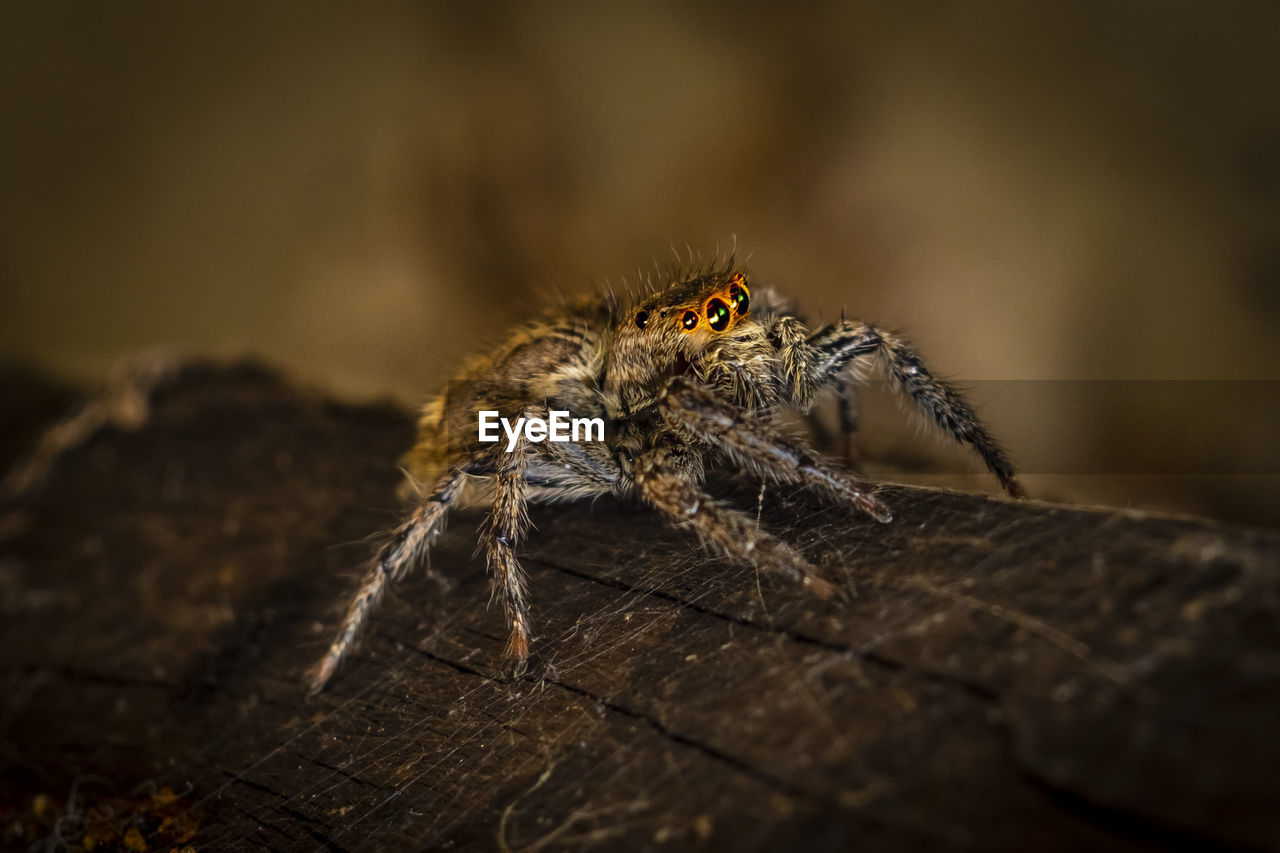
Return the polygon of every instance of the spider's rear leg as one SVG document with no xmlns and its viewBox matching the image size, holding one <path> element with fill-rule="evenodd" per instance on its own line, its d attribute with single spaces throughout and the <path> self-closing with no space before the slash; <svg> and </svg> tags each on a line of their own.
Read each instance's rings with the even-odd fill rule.
<svg viewBox="0 0 1280 853">
<path fill-rule="evenodd" d="M 846 501 L 882 523 L 892 521 L 892 513 L 882 502 L 867 492 L 855 477 L 833 465 L 799 441 L 785 436 L 764 421 L 740 410 L 704 386 L 680 377 L 671 383 L 659 406 L 661 414 L 676 427 L 689 430 L 753 471 L 773 481 L 807 485 L 818 488 L 836 500 Z"/>
<path fill-rule="evenodd" d="M 873 355 L 879 358 L 897 387 L 940 427 L 958 442 L 970 444 L 1011 497 L 1024 497 L 1025 493 L 1016 479 L 1012 464 L 999 444 L 986 430 L 973 410 L 958 392 L 931 374 L 914 348 L 903 338 L 864 323 L 842 321 L 816 332 L 802 344 L 793 347 L 793 358 L 808 365 L 810 386 L 819 386 L 843 376 L 854 359 Z"/>
<path fill-rule="evenodd" d="M 688 478 L 677 473 L 677 468 L 662 450 L 653 450 L 636 460 L 633 478 L 641 498 L 677 523 L 691 527 L 703 542 L 730 556 L 767 570 L 776 571 L 800 583 L 822 598 L 830 598 L 835 592 L 835 587 L 815 574 L 812 566 L 798 553 L 783 541 L 761 530 L 749 516 L 715 501 Z"/>
<path fill-rule="evenodd" d="M 844 375 L 837 381 L 836 388 L 837 417 L 840 434 L 840 450 L 843 457 L 852 469 L 859 470 L 858 434 L 859 426 L 859 406 L 855 382 L 852 376 Z"/>
<path fill-rule="evenodd" d="M 443 529 L 447 513 L 461 492 L 464 480 L 464 470 L 460 467 L 452 470 L 438 481 L 433 492 L 393 534 L 391 539 L 381 549 L 367 571 L 356 594 L 349 605 L 342 626 L 325 655 L 312 671 L 309 678 L 311 694 L 322 690 L 342 661 L 354 646 L 359 634 L 377 606 L 389 582 L 399 581 L 422 557 Z"/>
<path fill-rule="evenodd" d="M 533 445 L 521 432 L 510 452 L 497 452 L 494 467 L 495 479 L 492 508 L 481 534 L 481 542 L 486 551 L 488 565 L 495 578 L 494 594 L 501 595 L 510 631 L 505 656 L 514 661 L 514 675 L 523 674 L 528 656 L 531 633 L 526 578 L 516 555 L 516 550 L 528 529 L 527 507 L 530 501 L 598 496 L 612 491 L 622 475 L 612 455 L 594 446 L 557 441 Z M 548 417 L 546 406 L 531 406 L 520 412 L 523 417 Z"/>
<path fill-rule="evenodd" d="M 777 318 L 769 328 L 769 335 L 781 356 L 791 401 L 807 414 L 823 387 L 834 380 L 836 387 L 839 451 L 852 469 L 858 470 L 858 446 L 859 412 L 855 378 L 846 372 L 832 372 L 821 363 L 820 354 L 811 344 L 812 335 L 806 326 L 796 317 L 784 315 Z M 816 419 L 810 418 L 820 446 L 836 446 L 829 433 Z"/>
<path fill-rule="evenodd" d="M 504 655 L 515 660 L 515 675 L 523 674 L 528 656 L 528 647 L 531 630 L 528 609 L 525 576 L 516 556 L 515 550 L 528 527 L 526 488 L 527 442 L 521 439 L 511 451 L 498 454 L 492 507 L 481 535 L 489 567 L 495 578 L 495 594 L 501 594 L 510 632 Z"/>
<path fill-rule="evenodd" d="M 834 453 L 842 458 L 851 470 L 859 471 L 858 433 L 859 425 L 859 403 L 856 390 L 856 383 L 852 377 L 845 376 L 836 381 L 836 401 L 837 431 L 834 433 L 815 412 L 811 411 L 806 415 L 815 446 L 819 448 L 830 448 Z"/>
</svg>

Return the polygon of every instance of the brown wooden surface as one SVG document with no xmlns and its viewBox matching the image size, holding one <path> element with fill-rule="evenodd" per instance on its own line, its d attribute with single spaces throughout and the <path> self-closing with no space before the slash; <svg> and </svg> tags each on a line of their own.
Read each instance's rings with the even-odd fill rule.
<svg viewBox="0 0 1280 853">
<path fill-rule="evenodd" d="M 474 549 L 479 510 L 457 514 L 431 560 L 450 588 L 418 572 L 384 602 L 364 647 L 319 698 L 307 699 L 300 679 L 328 642 L 360 566 L 398 514 L 396 460 L 411 440 L 411 414 L 392 408 L 339 406 L 254 366 L 183 366 L 161 372 L 130 419 L 108 403 L 33 469 L 0 513 L 0 842 L 15 849 L 74 849 L 87 832 L 104 848 L 307 849 L 1138 849 L 1171 845 L 1280 848 L 1280 536 L 1267 530 L 903 487 L 882 489 L 898 518 L 883 526 L 793 490 L 768 490 L 761 523 L 784 535 L 856 597 L 833 603 L 700 550 L 695 541 L 640 506 L 609 501 L 535 510 L 526 555 L 538 637 L 528 674 L 517 681 L 502 677 L 503 622 Z M 48 407 L 19 406 L 39 384 L 7 383 L 8 419 L 46 417 Z M 716 492 L 753 509 L 757 486 L 724 478 Z"/>
</svg>

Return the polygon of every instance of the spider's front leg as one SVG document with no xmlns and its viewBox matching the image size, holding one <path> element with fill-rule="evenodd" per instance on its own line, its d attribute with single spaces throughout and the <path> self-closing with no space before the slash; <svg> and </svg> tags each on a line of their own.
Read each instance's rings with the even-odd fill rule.
<svg viewBox="0 0 1280 853">
<path fill-rule="evenodd" d="M 773 481 L 806 485 L 817 488 L 836 500 L 848 502 L 877 520 L 886 523 L 892 520 L 892 513 L 882 502 L 867 492 L 862 483 L 849 473 L 833 465 L 798 440 L 787 437 L 761 418 L 743 411 L 720 397 L 712 389 L 683 377 L 672 380 L 659 403 L 659 410 L 665 420 L 674 427 L 688 431 L 727 454 L 739 464 Z"/>
<path fill-rule="evenodd" d="M 766 570 L 776 571 L 804 585 L 821 597 L 827 598 L 834 594 L 836 588 L 815 574 L 813 567 L 798 553 L 783 541 L 761 530 L 750 517 L 713 499 L 696 485 L 688 464 L 682 464 L 680 452 L 668 447 L 659 447 L 642 454 L 633 464 L 632 478 L 642 499 L 677 523 L 692 528 L 703 542 L 725 554 Z"/>
<path fill-rule="evenodd" d="M 380 601 L 388 583 L 398 581 L 419 561 L 442 531 L 449 510 L 461 492 L 464 480 L 465 466 L 458 466 L 443 476 L 436 484 L 432 493 L 393 534 L 391 539 L 380 550 L 367 572 L 349 606 L 339 633 L 310 675 L 310 691 L 314 694 L 322 690 L 341 662 L 354 646 L 361 631 Z"/>
<path fill-rule="evenodd" d="M 877 357 L 897 387 L 942 429 L 960 443 L 970 444 L 1009 495 L 1022 498 L 1026 495 L 1016 478 L 1012 464 L 999 444 L 984 427 L 971 407 L 956 390 L 932 375 L 912 346 L 901 337 L 868 324 L 843 320 L 805 337 L 803 324 L 790 317 L 780 320 L 772 331 L 791 382 L 793 399 L 801 406 L 808 405 L 818 389 L 831 382 L 843 380 L 854 361 L 867 356 Z"/>
</svg>

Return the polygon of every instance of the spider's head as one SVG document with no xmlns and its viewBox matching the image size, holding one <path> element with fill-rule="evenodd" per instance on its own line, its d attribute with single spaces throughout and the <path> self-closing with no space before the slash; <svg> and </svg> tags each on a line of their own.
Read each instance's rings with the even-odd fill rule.
<svg viewBox="0 0 1280 853">
<path fill-rule="evenodd" d="M 620 315 L 615 326 L 606 377 L 606 389 L 615 393 L 646 390 L 665 377 L 692 369 L 703 363 L 708 352 L 731 347 L 735 339 L 755 331 L 758 325 L 751 317 L 751 294 L 746 275 L 737 271 L 730 270 L 681 280 L 641 300 Z"/>
</svg>

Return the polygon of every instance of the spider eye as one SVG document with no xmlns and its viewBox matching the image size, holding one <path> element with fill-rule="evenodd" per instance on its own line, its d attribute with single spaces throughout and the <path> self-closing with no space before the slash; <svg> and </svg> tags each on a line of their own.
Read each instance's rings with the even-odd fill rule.
<svg viewBox="0 0 1280 853">
<path fill-rule="evenodd" d="M 690 310 L 685 312 L 682 318 L 682 325 L 687 330 L 692 330 L 697 326 L 698 318 L 696 312 Z"/>
<path fill-rule="evenodd" d="M 640 310 L 635 317 L 635 323 L 638 328 L 644 329 L 647 323 L 649 315 L 649 312 L 645 310 Z"/>
<path fill-rule="evenodd" d="M 741 315 L 746 313 L 750 303 L 749 294 L 745 286 L 739 284 L 735 284 L 730 287 L 728 295 L 734 303 L 737 313 Z"/>
<path fill-rule="evenodd" d="M 720 299 L 712 299 L 708 304 L 706 310 L 709 324 L 714 331 L 722 331 L 728 327 L 731 317 L 728 305 Z"/>
</svg>

